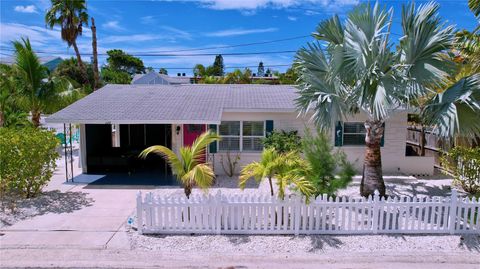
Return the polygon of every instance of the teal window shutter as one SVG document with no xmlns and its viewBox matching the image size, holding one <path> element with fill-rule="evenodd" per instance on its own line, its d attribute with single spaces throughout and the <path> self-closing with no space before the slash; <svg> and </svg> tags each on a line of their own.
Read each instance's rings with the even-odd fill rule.
<svg viewBox="0 0 480 269">
<path fill-rule="evenodd" d="M 274 128 L 274 121 L 272 120 L 266 120 L 266 121 L 265 125 L 266 123 L 265 129 L 266 127 L 266 136 L 267 136 L 271 133 L 273 132 Z"/>
<path fill-rule="evenodd" d="M 384 146 L 385 138 L 385 123 L 382 124 L 383 129 L 383 133 L 382 135 L 381 142 L 380 146 L 382 147 Z"/>
<path fill-rule="evenodd" d="M 333 144 L 337 147 L 343 146 L 343 123 L 340 121 L 338 121 L 335 127 L 334 141 L 335 143 Z"/>
<path fill-rule="evenodd" d="M 212 143 L 209 146 L 209 153 L 217 153 L 217 143 L 216 141 Z M 210 124 L 209 127 L 209 129 L 213 131 L 213 132 L 217 132 L 217 125 L 214 124 Z"/>
</svg>

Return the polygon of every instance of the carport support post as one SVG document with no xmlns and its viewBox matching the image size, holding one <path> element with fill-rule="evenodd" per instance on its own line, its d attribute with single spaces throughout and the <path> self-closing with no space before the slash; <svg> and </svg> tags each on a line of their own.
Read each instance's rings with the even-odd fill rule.
<svg viewBox="0 0 480 269">
<path fill-rule="evenodd" d="M 68 169 L 67 150 L 66 129 L 66 125 L 65 123 L 63 124 L 64 130 L 64 137 L 63 141 L 64 145 L 64 150 L 65 166 L 65 170 L 66 182 L 68 182 Z"/>
<path fill-rule="evenodd" d="M 69 123 L 69 133 L 70 149 L 70 158 L 71 174 L 71 182 L 73 182 L 73 176 L 74 178 L 73 172 L 74 174 L 73 165 L 73 152 L 72 135 L 72 125 L 73 124 Z"/>
</svg>

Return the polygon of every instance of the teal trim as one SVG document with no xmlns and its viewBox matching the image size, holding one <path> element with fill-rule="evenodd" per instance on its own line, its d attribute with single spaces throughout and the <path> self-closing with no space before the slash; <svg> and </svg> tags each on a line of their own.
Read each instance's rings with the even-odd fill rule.
<svg viewBox="0 0 480 269">
<path fill-rule="evenodd" d="M 217 153 L 217 142 L 214 142 L 209 145 L 209 153 Z M 213 132 L 217 132 L 217 125 L 213 124 L 210 124 L 209 127 L 209 129 L 213 131 Z"/>
<path fill-rule="evenodd" d="M 273 132 L 274 128 L 274 121 L 272 120 L 266 120 L 265 123 L 266 136 L 268 136 Z"/>
<path fill-rule="evenodd" d="M 338 121 L 335 127 L 334 140 L 335 144 L 333 144 L 337 147 L 339 147 L 343 146 L 343 123 L 342 121 Z"/>
</svg>

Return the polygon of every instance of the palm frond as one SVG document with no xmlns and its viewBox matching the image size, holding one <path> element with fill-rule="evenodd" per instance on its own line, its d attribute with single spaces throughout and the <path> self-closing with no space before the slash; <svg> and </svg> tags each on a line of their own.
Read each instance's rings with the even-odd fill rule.
<svg viewBox="0 0 480 269">
<path fill-rule="evenodd" d="M 184 175 L 183 175 L 181 179 L 183 184 L 187 184 L 199 186 L 198 187 L 203 190 L 206 191 L 212 186 L 215 176 L 213 171 L 211 167 L 206 164 L 198 164 L 189 171 Z"/>
<path fill-rule="evenodd" d="M 221 138 L 220 136 L 210 130 L 201 134 L 194 142 L 191 147 L 192 154 L 194 160 L 199 161 L 203 158 L 205 153 L 206 147 L 212 143 L 213 143 L 220 140 Z"/>
<path fill-rule="evenodd" d="M 463 137 L 472 138 L 476 135 L 480 134 L 480 122 L 479 118 L 480 112 L 480 74 L 475 74 L 470 76 L 463 78 L 443 92 L 436 95 L 430 103 L 426 107 L 422 116 L 425 122 L 435 127 L 435 131 L 442 137 L 454 137 L 458 135 Z"/>
<path fill-rule="evenodd" d="M 185 173 L 185 169 L 182 160 L 180 160 L 176 154 L 170 149 L 164 146 L 156 145 L 158 146 L 152 146 L 147 148 L 140 153 L 139 157 L 145 159 L 149 154 L 153 153 L 157 154 L 165 159 L 170 165 L 173 173 L 179 176 L 183 176 Z"/>
</svg>

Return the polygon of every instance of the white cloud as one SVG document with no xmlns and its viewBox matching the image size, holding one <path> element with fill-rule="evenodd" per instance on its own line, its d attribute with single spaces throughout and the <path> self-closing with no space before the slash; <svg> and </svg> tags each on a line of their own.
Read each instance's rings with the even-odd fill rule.
<svg viewBox="0 0 480 269">
<path fill-rule="evenodd" d="M 116 21 L 109 21 L 103 24 L 102 23 L 102 27 L 108 30 L 121 31 L 125 30 L 126 29 L 120 26 L 118 21 L 114 20 Z"/>
<path fill-rule="evenodd" d="M 272 32 L 278 31 L 278 28 L 268 28 L 250 29 L 246 29 L 239 28 L 235 29 L 230 29 L 213 32 L 205 33 L 205 36 L 216 37 L 222 37 L 235 36 L 253 34 L 263 33 Z"/>
<path fill-rule="evenodd" d="M 296 21 L 297 19 L 297 17 L 291 16 L 287 16 L 287 19 L 291 21 Z"/>
<path fill-rule="evenodd" d="M 155 20 L 154 16 L 144 16 L 140 18 L 140 22 L 143 24 L 152 24 L 156 23 L 156 18 Z"/>
<path fill-rule="evenodd" d="M 174 27 L 168 26 L 162 26 L 161 28 L 165 30 L 174 34 L 176 34 L 172 37 L 179 38 L 189 40 L 193 39 L 192 38 L 190 33 Z"/>
<path fill-rule="evenodd" d="M 151 34 L 135 34 L 133 35 L 110 35 L 106 37 L 99 40 L 99 44 L 100 42 L 107 43 L 128 42 L 140 42 L 156 40 L 161 39 L 165 39 L 165 37 L 161 35 Z"/>
<path fill-rule="evenodd" d="M 252 10 L 256 9 L 269 7 L 280 8 L 286 8 L 305 5 L 315 5 L 319 4 L 324 7 L 328 7 L 333 8 L 338 7 L 358 4 L 360 0 L 198 0 L 202 5 L 212 9 L 221 10 L 231 10 L 235 9 L 246 10 Z"/>
<path fill-rule="evenodd" d="M 20 5 L 21 6 L 16 6 L 14 7 L 14 11 L 24 13 L 38 13 L 38 12 L 35 6 L 33 5 L 22 6 Z"/>
</svg>

